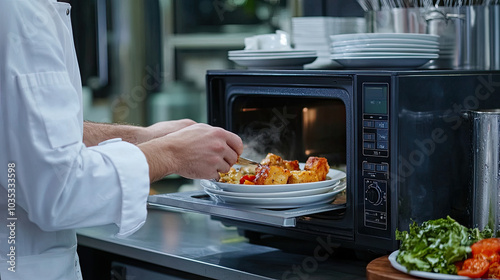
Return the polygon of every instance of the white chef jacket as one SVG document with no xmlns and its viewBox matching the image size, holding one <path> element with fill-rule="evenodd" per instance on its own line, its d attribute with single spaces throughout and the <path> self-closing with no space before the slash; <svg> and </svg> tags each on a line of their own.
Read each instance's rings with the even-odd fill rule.
<svg viewBox="0 0 500 280">
<path fill-rule="evenodd" d="M 81 279 L 76 251 L 77 243 L 75 229 L 83 227 L 111 224 L 117 225 L 117 232 L 111 233 L 125 236 L 134 232 L 144 224 L 147 213 L 146 202 L 149 190 L 148 166 L 144 154 L 134 145 L 118 140 L 107 141 L 95 147 L 87 147 L 82 143 L 83 129 L 80 75 L 74 49 L 70 17 L 70 5 L 52 0 L 0 0 L 0 280 L 17 279 Z M 9 211 L 8 197 L 15 192 L 14 213 Z M 15 272 L 12 272 L 12 251 L 10 246 L 15 246 Z M 16 166 L 9 171 L 8 164 Z M 14 231 L 9 225 L 15 224 Z"/>
</svg>

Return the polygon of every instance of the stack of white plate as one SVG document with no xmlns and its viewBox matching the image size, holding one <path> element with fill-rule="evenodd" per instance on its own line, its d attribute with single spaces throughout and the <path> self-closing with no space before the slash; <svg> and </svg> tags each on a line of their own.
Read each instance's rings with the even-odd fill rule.
<svg viewBox="0 0 500 280">
<path fill-rule="evenodd" d="M 340 65 L 331 60 L 329 50 L 330 39 L 329 36 L 337 34 L 343 34 L 365 32 L 366 28 L 366 21 L 364 18 L 352 17 L 296 17 L 292 19 L 292 39 L 295 49 L 300 50 L 316 50 L 318 57 L 313 63 L 305 65 L 304 68 L 309 69 L 321 69 L 338 68 Z"/>
<path fill-rule="evenodd" d="M 312 50 L 298 50 L 290 49 L 288 50 L 236 50 L 228 52 L 228 59 L 233 61 L 239 65 L 247 67 L 251 69 L 303 69 L 303 65 L 312 62 L 317 58 L 316 51 Z"/>
<path fill-rule="evenodd" d="M 435 60 L 431 60 L 430 62 L 423 66 L 423 68 L 430 69 L 451 69 L 457 66 L 454 66 L 456 58 L 458 51 L 455 49 L 459 48 L 454 40 L 444 40 L 441 36 L 439 47 L 439 58 Z"/>
<path fill-rule="evenodd" d="M 327 180 L 317 182 L 298 184 L 270 185 L 249 185 L 222 183 L 211 180 L 201 180 L 201 183 L 206 193 L 210 195 L 214 200 L 219 202 L 268 209 L 286 209 L 321 204 L 331 203 L 339 193 L 346 189 L 346 183 L 344 179 L 346 176 L 345 172 L 339 170 L 331 169 L 327 176 Z"/>
<path fill-rule="evenodd" d="M 331 59 L 339 63 L 345 67 L 354 68 L 418 68 L 431 60 L 439 58 L 439 36 L 428 34 L 404 33 L 367 33 L 361 34 L 352 34 L 334 35 L 330 37 L 331 41 Z"/>
</svg>

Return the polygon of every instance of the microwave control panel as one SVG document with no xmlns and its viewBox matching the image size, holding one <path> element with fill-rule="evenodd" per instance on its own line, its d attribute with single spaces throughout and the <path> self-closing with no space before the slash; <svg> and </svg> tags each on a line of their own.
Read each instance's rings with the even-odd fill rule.
<svg viewBox="0 0 500 280">
<path fill-rule="evenodd" d="M 379 230 L 387 230 L 388 226 L 388 196 L 389 162 L 388 164 L 390 136 L 389 131 L 388 92 L 389 88 L 387 83 L 364 83 L 362 104 L 363 108 L 362 131 L 362 153 L 363 157 L 362 166 L 362 176 L 364 215 L 364 227 Z"/>
</svg>

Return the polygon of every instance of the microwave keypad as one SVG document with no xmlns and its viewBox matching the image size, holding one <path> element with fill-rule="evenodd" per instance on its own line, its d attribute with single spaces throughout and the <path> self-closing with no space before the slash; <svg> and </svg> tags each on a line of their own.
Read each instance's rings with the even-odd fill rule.
<svg viewBox="0 0 500 280">
<path fill-rule="evenodd" d="M 388 178 L 389 165 L 386 163 L 375 163 L 365 162 L 367 161 L 363 162 L 362 171 L 363 177 L 367 178 L 383 180 L 389 179 Z"/>
<path fill-rule="evenodd" d="M 365 214 L 364 222 L 365 226 L 384 230 L 387 229 L 387 181 L 380 180 L 364 179 L 364 192 L 365 196 L 364 207 L 364 216 Z"/>
<path fill-rule="evenodd" d="M 389 143 L 389 131 L 388 129 L 389 125 L 388 121 L 387 116 L 373 115 L 365 115 L 363 122 L 363 155 L 368 156 L 384 157 L 388 157 Z"/>
</svg>

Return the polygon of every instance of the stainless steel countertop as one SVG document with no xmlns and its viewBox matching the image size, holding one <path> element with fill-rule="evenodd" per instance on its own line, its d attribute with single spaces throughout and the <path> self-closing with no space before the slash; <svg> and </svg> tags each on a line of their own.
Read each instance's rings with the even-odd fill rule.
<svg viewBox="0 0 500 280">
<path fill-rule="evenodd" d="M 106 226 L 81 229 L 77 231 L 79 244 L 88 247 L 152 263 L 161 266 L 175 269 L 210 278 L 221 279 L 317 279 L 357 280 L 365 279 L 365 270 L 367 262 L 337 256 L 325 258 L 327 251 L 323 250 L 317 256 L 286 252 L 276 248 L 252 244 L 246 239 L 239 235 L 236 228 L 223 226 L 219 221 L 211 220 L 209 216 L 202 214 L 178 211 L 174 209 L 167 210 L 149 209 L 147 221 L 141 229 L 129 237 L 121 239 L 112 236 L 113 226 Z"/>
</svg>

